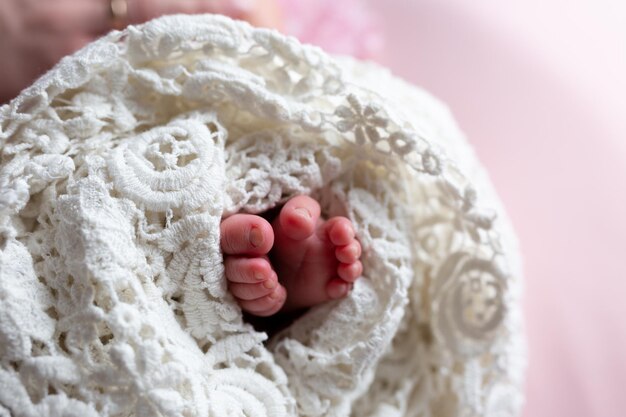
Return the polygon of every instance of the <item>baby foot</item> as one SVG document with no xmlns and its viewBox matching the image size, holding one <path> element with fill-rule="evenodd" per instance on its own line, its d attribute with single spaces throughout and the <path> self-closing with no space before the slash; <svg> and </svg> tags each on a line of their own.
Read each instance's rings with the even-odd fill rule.
<svg viewBox="0 0 626 417">
<path fill-rule="evenodd" d="M 360 261 L 361 247 L 355 236 L 351 222 L 345 217 L 334 217 L 328 220 L 320 219 L 320 205 L 308 196 L 297 196 L 287 202 L 271 225 L 262 217 L 248 214 L 236 214 L 221 222 L 221 246 L 225 256 L 225 272 L 230 290 L 243 310 L 257 316 L 270 316 L 279 311 L 289 311 L 313 306 L 332 299 L 340 298 L 346 295 L 354 282 L 362 274 L 362 265 Z"/>
<path fill-rule="evenodd" d="M 222 221 L 220 226 L 221 232 L 221 246 L 224 256 L 225 273 L 229 289 L 243 310 L 257 316 L 269 316 L 274 314 L 282 308 L 285 302 L 286 294 L 285 288 L 278 283 L 277 275 L 269 261 L 267 254 L 274 243 L 274 234 L 271 226 L 266 220 L 259 216 L 247 214 L 236 214 Z"/>
<path fill-rule="evenodd" d="M 274 232 L 274 244 L 269 256 L 278 275 L 279 282 L 286 288 L 287 296 L 283 310 L 287 311 L 310 307 L 332 299 L 336 299 L 346 296 L 355 280 L 362 274 L 362 265 L 359 259 L 361 252 L 361 246 L 355 238 L 355 233 L 350 220 L 344 217 L 336 217 L 326 220 L 320 218 L 320 205 L 309 196 L 297 196 L 288 201 L 272 224 Z"/>
</svg>

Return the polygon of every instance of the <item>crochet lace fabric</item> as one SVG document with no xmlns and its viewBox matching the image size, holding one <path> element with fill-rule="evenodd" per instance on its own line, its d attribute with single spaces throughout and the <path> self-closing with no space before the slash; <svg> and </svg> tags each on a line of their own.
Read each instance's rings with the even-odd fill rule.
<svg viewBox="0 0 626 417">
<path fill-rule="evenodd" d="M 427 94 L 396 79 L 380 67 L 330 58 L 319 50 L 273 32 L 215 16 L 171 16 L 112 33 L 67 58 L 0 111 L 0 416 L 424 416 L 514 416 L 519 412 L 525 360 L 519 305 L 521 272 L 511 229 L 484 173 L 444 107 Z M 364 274 L 346 299 L 317 306 L 270 340 L 243 321 L 241 311 L 226 289 L 219 239 L 220 218 L 239 211 L 260 213 L 304 192 L 320 200 L 325 216 L 346 215 L 354 222 L 363 250 Z"/>
</svg>

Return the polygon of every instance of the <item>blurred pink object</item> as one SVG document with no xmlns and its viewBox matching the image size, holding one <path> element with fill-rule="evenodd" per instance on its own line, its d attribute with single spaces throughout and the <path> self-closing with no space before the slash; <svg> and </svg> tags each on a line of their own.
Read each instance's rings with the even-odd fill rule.
<svg viewBox="0 0 626 417">
<path fill-rule="evenodd" d="M 282 7 L 285 34 L 294 36 L 303 42 L 320 46 L 330 53 L 349 55 L 364 59 L 376 57 L 380 55 L 383 45 L 378 19 L 372 12 L 370 7 L 362 1 L 356 0 L 278 0 Z"/>
</svg>

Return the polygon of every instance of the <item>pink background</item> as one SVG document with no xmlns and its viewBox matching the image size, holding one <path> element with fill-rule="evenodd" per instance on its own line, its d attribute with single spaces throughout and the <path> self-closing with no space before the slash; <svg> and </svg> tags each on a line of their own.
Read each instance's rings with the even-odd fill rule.
<svg viewBox="0 0 626 417">
<path fill-rule="evenodd" d="M 482 1 L 450 0 L 369 0 L 370 6 L 377 12 L 387 43 L 381 60 L 401 76 L 430 90 L 448 104 L 488 170 L 520 236 L 524 258 L 526 284 L 525 305 L 530 361 L 524 417 L 585 416 L 620 417 L 626 415 L 626 203 L 626 2 L 621 0 L 575 1 L 570 0 Z"/>
</svg>

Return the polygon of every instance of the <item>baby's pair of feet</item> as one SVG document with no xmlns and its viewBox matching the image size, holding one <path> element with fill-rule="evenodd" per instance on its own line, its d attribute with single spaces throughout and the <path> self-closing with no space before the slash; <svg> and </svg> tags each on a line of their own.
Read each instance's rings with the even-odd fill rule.
<svg viewBox="0 0 626 417">
<path fill-rule="evenodd" d="M 225 272 L 230 290 L 244 312 L 259 316 L 269 316 L 281 311 L 287 312 L 309 307 L 347 295 L 353 283 L 362 273 L 362 265 L 360 261 L 361 247 L 356 239 L 352 223 L 345 217 L 334 217 L 327 220 L 320 218 L 320 205 L 309 196 L 298 196 L 288 200 L 271 224 L 261 216 L 246 214 L 234 214 L 221 222 L 221 247 L 224 253 Z"/>
</svg>

